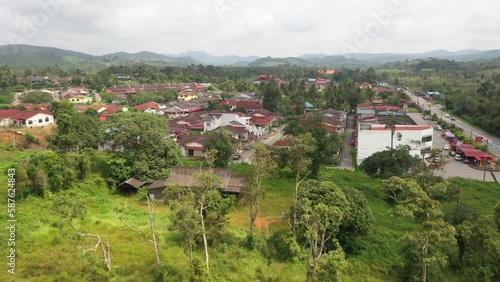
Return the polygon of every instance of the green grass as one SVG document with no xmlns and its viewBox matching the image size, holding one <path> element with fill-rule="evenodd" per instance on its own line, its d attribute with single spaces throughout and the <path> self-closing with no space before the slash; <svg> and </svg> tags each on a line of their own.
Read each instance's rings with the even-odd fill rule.
<svg viewBox="0 0 500 282">
<path fill-rule="evenodd" d="M 75 220 L 75 225 L 86 232 L 98 234 L 110 241 L 113 270 L 106 273 L 100 252 L 89 252 L 83 255 L 81 248 L 90 248 L 96 243 L 90 238 L 78 238 L 68 224 L 49 210 L 55 195 L 49 195 L 44 199 L 32 197 L 16 202 L 18 224 L 17 235 L 18 273 L 14 281 L 100 281 L 104 280 L 127 281 L 152 281 L 156 271 L 153 245 L 131 230 L 121 230 L 125 225 L 117 218 L 121 216 L 130 224 L 147 233 L 147 205 L 136 196 L 124 197 L 111 193 L 99 176 L 93 176 L 68 190 L 69 195 L 85 202 L 88 210 L 85 220 Z M 228 215 L 229 223 L 218 243 L 210 246 L 212 281 L 305 281 L 306 265 L 293 263 L 287 259 L 286 254 L 280 254 L 274 237 L 290 229 L 283 215 L 289 212 L 293 197 L 294 181 L 282 173 L 280 177 L 265 181 L 266 195 L 262 200 L 259 218 L 264 225 L 256 234 L 256 247 L 252 251 L 245 248 L 245 241 L 248 231 L 248 206 L 240 199 Z M 347 281 L 397 281 L 397 272 L 402 264 L 400 253 L 400 240 L 405 232 L 416 230 L 419 226 L 407 220 L 387 215 L 391 205 L 382 200 L 379 193 L 379 181 L 372 179 L 360 172 L 323 168 L 320 173 L 320 179 L 333 182 L 340 186 L 348 185 L 362 192 L 367 198 L 375 220 L 371 230 L 367 234 L 356 239 L 356 243 L 363 248 L 348 257 Z M 168 229 L 170 209 L 161 202 L 155 202 L 157 228 L 161 232 L 160 252 L 162 263 L 170 269 L 170 275 L 176 281 L 188 281 L 190 270 L 189 262 L 180 244 L 182 238 L 179 233 Z M 461 185 L 461 200 L 476 208 L 482 215 L 491 214 L 494 206 L 500 197 L 500 187 L 494 183 L 486 183 L 465 179 L 455 178 L 450 180 L 453 185 Z M 26 152 L 7 152 L 0 155 L 1 167 L 6 168 L 13 162 L 17 162 Z M 249 168 L 249 164 L 231 163 L 229 167 L 236 173 L 245 174 Z M 203 261 L 203 251 L 200 243 L 195 251 L 195 258 Z M 8 281 L 13 278 L 4 271 L 0 275 L 0 281 Z M 199 162 L 184 160 L 183 165 L 199 166 Z M 0 232 L 0 236 L 4 238 L 8 235 L 4 227 Z M 6 213 L 0 213 L 0 220 L 6 221 Z M 447 274 L 453 282 L 455 273 Z M 5 247 L 0 255 L 7 255 Z M 454 204 L 446 202 L 445 208 Z"/>
</svg>

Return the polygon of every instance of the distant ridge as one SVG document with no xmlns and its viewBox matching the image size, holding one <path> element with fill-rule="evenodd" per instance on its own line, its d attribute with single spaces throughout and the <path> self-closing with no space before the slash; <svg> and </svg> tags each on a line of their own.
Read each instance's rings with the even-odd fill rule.
<svg viewBox="0 0 500 282">
<path fill-rule="evenodd" d="M 403 54 L 389 53 L 372 54 L 366 53 L 351 53 L 340 55 L 316 54 L 306 54 L 295 57 L 278 58 L 251 56 L 242 57 L 237 55 L 219 56 L 213 56 L 203 51 L 192 51 L 174 55 L 160 54 L 148 51 L 143 51 L 135 53 L 119 52 L 98 56 L 75 51 L 49 47 L 25 45 L 0 45 L 0 64 L 16 67 L 44 68 L 50 66 L 57 65 L 61 67 L 93 69 L 102 69 L 111 65 L 127 65 L 144 63 L 161 66 L 183 66 L 193 64 L 238 66 L 263 67 L 268 67 L 282 65 L 290 65 L 316 67 L 355 67 L 379 65 L 387 63 L 409 60 L 433 58 L 460 61 L 488 60 L 500 57 L 500 49 L 483 51 L 471 49 L 456 51 L 438 50 L 422 53 Z"/>
</svg>

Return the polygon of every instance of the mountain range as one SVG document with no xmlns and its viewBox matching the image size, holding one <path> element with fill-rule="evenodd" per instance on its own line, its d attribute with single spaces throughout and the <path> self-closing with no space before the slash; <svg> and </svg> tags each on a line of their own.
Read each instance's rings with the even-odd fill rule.
<svg viewBox="0 0 500 282">
<path fill-rule="evenodd" d="M 458 51 L 437 50 L 424 53 L 403 54 L 387 53 L 374 54 L 364 53 L 350 53 L 342 55 L 314 54 L 306 54 L 296 57 L 278 58 L 251 56 L 244 57 L 235 55 L 221 56 L 214 56 L 202 51 L 192 51 L 179 54 L 161 54 L 145 51 L 135 53 L 119 52 L 98 56 L 70 50 L 65 50 L 57 48 L 26 45 L 0 45 L 0 65 L 8 65 L 14 67 L 42 68 L 55 65 L 62 67 L 77 68 L 89 70 L 104 68 L 111 65 L 128 65 L 142 63 L 146 63 L 161 66 L 183 66 L 193 64 L 216 65 L 247 66 L 261 67 L 281 65 L 290 65 L 322 67 L 359 66 L 377 65 L 392 62 L 418 59 L 433 58 L 461 61 L 483 60 L 492 59 L 500 57 L 500 49 L 484 51 L 471 49 Z"/>
</svg>

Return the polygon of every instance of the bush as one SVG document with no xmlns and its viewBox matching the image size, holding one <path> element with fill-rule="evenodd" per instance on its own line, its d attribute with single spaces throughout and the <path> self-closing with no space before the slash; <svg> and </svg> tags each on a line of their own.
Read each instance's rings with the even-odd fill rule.
<svg viewBox="0 0 500 282">
<path fill-rule="evenodd" d="M 28 144 L 34 143 L 32 144 L 38 144 L 40 143 L 40 139 L 37 137 L 36 137 L 30 133 L 29 132 L 25 134 L 25 139 Z"/>
</svg>

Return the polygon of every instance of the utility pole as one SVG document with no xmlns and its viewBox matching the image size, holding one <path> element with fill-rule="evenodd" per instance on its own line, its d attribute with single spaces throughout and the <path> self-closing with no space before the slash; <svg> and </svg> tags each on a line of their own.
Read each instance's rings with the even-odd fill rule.
<svg viewBox="0 0 500 282">
<path fill-rule="evenodd" d="M 486 157 L 483 157 L 484 172 L 483 173 L 483 182 L 485 181 L 486 171 Z M 486 143 L 486 150 L 487 152 L 488 142 L 489 141 L 487 138 Z"/>
</svg>

